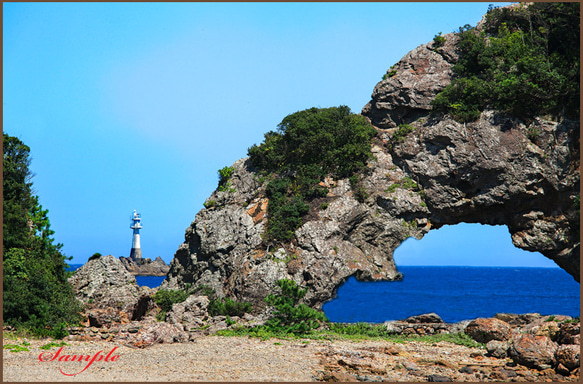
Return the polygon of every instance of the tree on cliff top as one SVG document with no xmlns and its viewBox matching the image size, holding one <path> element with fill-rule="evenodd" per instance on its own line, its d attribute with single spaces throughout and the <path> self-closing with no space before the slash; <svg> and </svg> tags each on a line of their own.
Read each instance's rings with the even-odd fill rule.
<svg viewBox="0 0 583 384">
<path fill-rule="evenodd" d="M 32 190 L 31 173 L 29 169 L 30 161 L 30 148 L 16 138 L 3 133 L 3 186 L 4 192 L 3 207 L 4 211 L 3 220 L 3 316 L 6 324 L 27 328 L 39 335 L 63 336 L 62 328 L 65 324 L 79 322 L 81 306 L 74 297 L 73 290 L 67 280 L 65 257 L 60 251 L 63 245 L 54 243 L 53 234 L 48 217 L 48 210 L 44 210 Z"/>
<path fill-rule="evenodd" d="M 279 242 L 292 240 L 294 231 L 302 225 L 302 218 L 309 210 L 308 203 L 317 197 L 324 197 L 328 191 L 317 184 L 325 177 L 329 175 L 339 178 L 347 178 L 363 170 L 371 156 L 371 139 L 377 132 L 363 116 L 352 114 L 347 106 L 328 108 L 312 108 L 287 115 L 278 126 L 278 130 L 266 133 L 264 142 L 258 146 L 254 144 L 248 151 L 251 163 L 260 170 L 272 178 L 265 190 L 269 198 L 268 212 L 267 239 Z"/>
<path fill-rule="evenodd" d="M 579 3 L 534 3 L 526 5 L 489 9 L 483 27 L 479 30 L 468 25 L 459 29 L 459 60 L 453 67 L 455 78 L 432 102 L 434 111 L 449 113 L 458 121 L 471 121 L 477 119 L 486 107 L 502 111 L 521 118 L 531 118 L 536 116 L 551 115 L 557 118 L 564 116 L 571 119 L 579 119 L 580 49 Z"/>
</svg>

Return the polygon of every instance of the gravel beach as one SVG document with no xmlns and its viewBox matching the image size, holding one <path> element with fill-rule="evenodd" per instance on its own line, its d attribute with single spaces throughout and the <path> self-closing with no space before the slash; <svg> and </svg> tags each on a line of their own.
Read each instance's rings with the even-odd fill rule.
<svg viewBox="0 0 583 384">
<path fill-rule="evenodd" d="M 134 382 L 163 381 L 409 381 L 434 381 L 445 378 L 455 381 L 551 381 L 575 381 L 579 377 L 558 378 L 549 373 L 532 371 L 520 366 L 509 366 L 508 360 L 487 357 L 483 349 L 465 347 L 445 342 L 431 344 L 420 342 L 394 343 L 385 341 L 301 340 L 260 339 L 244 337 L 201 336 L 191 343 L 157 344 L 142 349 L 108 341 L 68 341 L 55 360 L 50 361 L 60 348 L 55 346 L 48 350 L 39 349 L 52 340 L 17 339 L 5 338 L 3 344 L 27 344 L 28 351 L 12 352 L 4 348 L 3 365 L 3 380 L 10 382 L 33 382 L 90 381 L 95 382 L 130 381 Z M 108 360 L 94 361 L 86 370 L 82 371 L 89 363 L 85 361 L 65 361 L 64 355 L 88 355 L 93 357 L 101 350 L 104 357 L 117 346 Z M 45 361 L 40 361 L 39 357 L 42 353 Z"/>
</svg>

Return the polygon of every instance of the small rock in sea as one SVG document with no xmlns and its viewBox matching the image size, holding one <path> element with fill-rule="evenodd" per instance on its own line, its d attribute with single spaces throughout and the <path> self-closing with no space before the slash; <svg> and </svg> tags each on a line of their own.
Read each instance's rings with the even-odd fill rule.
<svg viewBox="0 0 583 384">
<path fill-rule="evenodd" d="M 410 323 L 443 323 L 443 321 L 440 316 L 435 313 L 429 313 L 427 314 L 423 314 L 415 316 L 412 316 L 406 319 L 405 322 Z"/>
<path fill-rule="evenodd" d="M 429 375 L 427 378 L 428 382 L 451 382 L 453 381 L 450 377 L 441 375 L 437 375 L 433 374 L 434 375 Z"/>
</svg>

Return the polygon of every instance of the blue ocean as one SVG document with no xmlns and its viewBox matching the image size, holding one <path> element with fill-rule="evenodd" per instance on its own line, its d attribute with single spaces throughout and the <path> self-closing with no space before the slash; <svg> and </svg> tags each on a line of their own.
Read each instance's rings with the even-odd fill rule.
<svg viewBox="0 0 583 384">
<path fill-rule="evenodd" d="M 426 313 L 435 312 L 446 322 L 455 322 L 482 317 L 491 317 L 497 313 L 529 313 L 534 312 L 546 315 L 568 315 L 574 317 L 580 316 L 580 285 L 562 269 L 554 268 L 478 267 L 444 267 L 400 266 L 399 270 L 404 276 L 403 280 L 398 282 L 359 282 L 353 277 L 349 278 L 338 290 L 336 298 L 325 304 L 323 309 L 327 317 L 334 322 L 364 322 L 379 323 L 390 320 L 404 319 L 410 316 Z M 136 276 L 138 285 L 154 288 L 160 285 L 166 277 L 146 276 Z M 75 270 L 82 265 L 71 265 L 70 270 Z"/>
<path fill-rule="evenodd" d="M 398 320 L 425 313 L 435 312 L 446 322 L 455 322 L 482 317 L 491 317 L 497 313 L 539 313 L 545 315 L 568 315 L 574 317 L 580 316 L 580 285 L 564 270 L 556 268 L 473 267 L 440 267 L 402 266 L 397 269 L 405 276 L 400 282 L 358 282 L 354 277 L 350 278 L 338 289 L 337 297 L 323 306 L 326 315 L 332 322 L 367 322 L 378 323 L 390 320 Z"/>
</svg>

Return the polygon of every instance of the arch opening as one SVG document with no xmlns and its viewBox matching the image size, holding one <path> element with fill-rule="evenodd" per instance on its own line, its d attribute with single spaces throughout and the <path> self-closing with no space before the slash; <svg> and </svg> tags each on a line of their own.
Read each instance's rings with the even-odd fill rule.
<svg viewBox="0 0 583 384">
<path fill-rule="evenodd" d="M 323 305 L 322 309 L 332 322 L 364 322 L 379 323 L 392 320 L 400 320 L 419 314 L 435 312 L 446 322 L 455 322 L 481 317 L 491 317 L 498 313 L 540 313 L 544 315 L 567 315 L 575 317 L 580 315 L 580 286 L 568 273 L 540 253 L 525 251 L 514 246 L 506 226 L 495 226 L 463 223 L 455 225 L 448 225 L 431 231 L 420 240 L 409 238 L 394 251 L 394 259 L 398 269 L 404 276 L 402 281 L 388 282 L 359 282 L 352 276 L 338 289 L 336 297 Z"/>
</svg>

